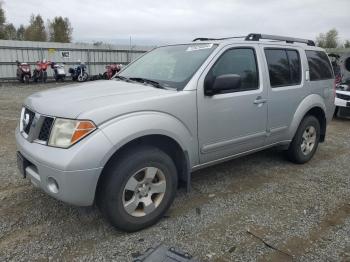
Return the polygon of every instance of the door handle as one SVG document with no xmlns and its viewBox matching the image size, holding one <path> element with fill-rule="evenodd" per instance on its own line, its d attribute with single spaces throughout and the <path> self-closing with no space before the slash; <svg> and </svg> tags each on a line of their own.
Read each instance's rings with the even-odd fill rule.
<svg viewBox="0 0 350 262">
<path fill-rule="evenodd" d="M 253 103 L 259 105 L 259 104 L 263 104 L 267 102 L 267 99 L 263 99 L 263 98 L 259 96 L 259 97 L 256 98 L 256 101 L 255 99 Z"/>
</svg>

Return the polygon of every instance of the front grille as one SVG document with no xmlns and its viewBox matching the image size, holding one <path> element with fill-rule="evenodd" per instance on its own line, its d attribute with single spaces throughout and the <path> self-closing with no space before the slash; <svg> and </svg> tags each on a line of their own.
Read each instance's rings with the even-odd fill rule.
<svg viewBox="0 0 350 262">
<path fill-rule="evenodd" d="M 43 144 L 48 142 L 53 124 L 54 122 L 54 118 L 37 113 L 25 107 L 22 110 L 20 124 L 20 131 L 27 141 L 32 142 L 37 142 Z"/>
<path fill-rule="evenodd" d="M 24 119 L 27 119 L 28 118 L 27 122 L 24 121 L 25 123 L 23 127 L 23 131 L 27 134 L 29 134 L 30 129 L 32 125 L 35 115 L 35 113 L 27 108 L 25 108 L 24 115 Z"/>
<path fill-rule="evenodd" d="M 347 100 L 345 101 L 350 101 L 350 95 L 348 95 L 336 93 L 336 97 L 340 99 Z"/>
<path fill-rule="evenodd" d="M 45 118 L 42 124 L 38 138 L 39 140 L 47 142 L 49 139 L 51 129 L 54 119 L 50 117 L 45 117 Z"/>
</svg>

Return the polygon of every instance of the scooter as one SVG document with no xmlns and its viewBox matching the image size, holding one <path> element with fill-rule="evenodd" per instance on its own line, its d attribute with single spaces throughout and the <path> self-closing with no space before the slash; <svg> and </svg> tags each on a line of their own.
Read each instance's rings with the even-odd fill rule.
<svg viewBox="0 0 350 262">
<path fill-rule="evenodd" d="M 47 79 L 47 73 L 46 71 L 48 67 L 51 63 L 51 62 L 44 60 L 42 61 L 37 61 L 36 66 L 36 67 L 33 72 L 33 78 L 34 82 L 38 82 L 39 80 L 45 83 L 46 83 Z"/>
<path fill-rule="evenodd" d="M 81 63 L 79 65 L 74 68 L 69 68 L 69 72 L 71 75 L 73 81 L 83 82 L 88 80 L 88 73 L 86 72 L 86 68 L 85 64 Z"/>
<path fill-rule="evenodd" d="M 62 83 L 65 79 L 66 75 L 64 67 L 64 64 L 58 64 L 54 62 L 51 63 L 51 68 L 53 69 L 54 73 L 53 75 L 55 80 L 57 81 L 55 82 L 62 81 Z"/>
<path fill-rule="evenodd" d="M 20 63 L 19 61 L 15 61 L 17 62 L 17 69 L 16 74 L 18 81 L 22 82 L 23 83 L 29 84 L 29 81 L 31 77 L 30 65 L 27 63 Z"/>
<path fill-rule="evenodd" d="M 104 79 L 110 80 L 115 74 L 121 70 L 121 65 L 117 64 L 110 64 L 112 65 L 108 65 L 104 68 L 106 68 L 106 72 L 104 72 L 103 76 L 103 80 Z"/>
</svg>

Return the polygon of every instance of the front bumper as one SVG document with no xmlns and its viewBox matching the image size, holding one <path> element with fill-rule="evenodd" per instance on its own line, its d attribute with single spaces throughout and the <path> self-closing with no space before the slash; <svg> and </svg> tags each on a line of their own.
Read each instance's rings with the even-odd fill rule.
<svg viewBox="0 0 350 262">
<path fill-rule="evenodd" d="M 338 109 L 338 111 L 337 113 L 339 117 L 350 117 L 350 101 L 344 100 L 345 99 L 335 98 L 335 104 Z"/>
<path fill-rule="evenodd" d="M 40 188 L 53 197 L 57 199 L 73 205 L 82 206 L 88 206 L 92 205 L 94 201 L 96 188 L 100 174 L 103 168 L 104 157 L 111 147 L 111 144 L 102 132 L 98 131 L 72 147 L 67 149 L 56 148 L 36 143 L 30 143 L 22 136 L 17 128 L 15 133 L 17 146 L 18 150 L 29 163 L 25 170 L 27 178 L 29 178 L 34 185 Z M 57 192 L 50 191 L 50 182 L 53 179 L 57 182 L 58 188 Z"/>
</svg>

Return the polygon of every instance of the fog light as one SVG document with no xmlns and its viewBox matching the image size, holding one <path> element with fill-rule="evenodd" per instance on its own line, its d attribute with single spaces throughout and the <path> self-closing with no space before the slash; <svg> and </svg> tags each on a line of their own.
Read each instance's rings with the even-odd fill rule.
<svg viewBox="0 0 350 262">
<path fill-rule="evenodd" d="M 58 183 L 57 182 L 54 178 L 50 177 L 48 179 L 47 187 L 49 191 L 55 194 L 58 193 L 59 189 Z"/>
</svg>

